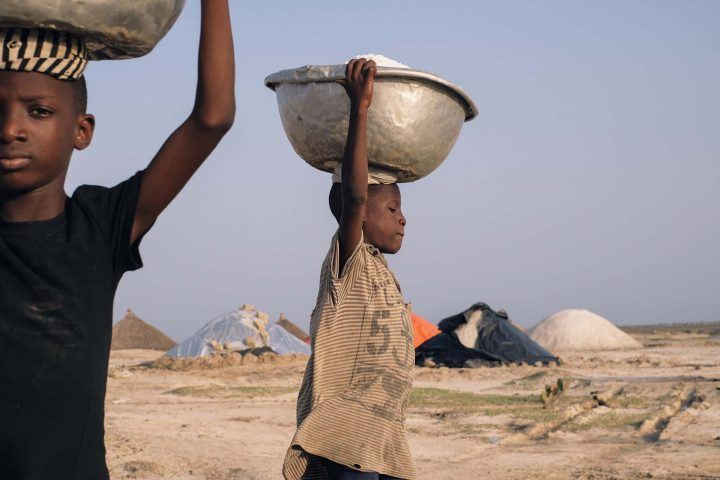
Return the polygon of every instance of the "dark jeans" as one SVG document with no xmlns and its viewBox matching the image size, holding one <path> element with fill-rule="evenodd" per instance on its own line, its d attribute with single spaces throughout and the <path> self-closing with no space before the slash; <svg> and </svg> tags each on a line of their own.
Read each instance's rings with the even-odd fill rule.
<svg viewBox="0 0 720 480">
<path fill-rule="evenodd" d="M 330 480 L 400 480 L 393 477 L 372 472 L 361 472 L 333 462 L 324 458 L 320 458 L 320 459 L 328 474 Z"/>
</svg>

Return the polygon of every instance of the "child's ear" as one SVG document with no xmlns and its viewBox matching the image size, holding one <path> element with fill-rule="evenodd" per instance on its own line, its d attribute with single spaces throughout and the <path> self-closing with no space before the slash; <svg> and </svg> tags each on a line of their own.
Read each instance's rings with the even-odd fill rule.
<svg viewBox="0 0 720 480">
<path fill-rule="evenodd" d="M 87 114 L 83 114 L 78 117 L 78 122 L 76 134 L 74 141 L 74 147 L 78 150 L 82 150 L 88 147 L 92 141 L 95 125 L 95 120 L 93 115 Z"/>
</svg>

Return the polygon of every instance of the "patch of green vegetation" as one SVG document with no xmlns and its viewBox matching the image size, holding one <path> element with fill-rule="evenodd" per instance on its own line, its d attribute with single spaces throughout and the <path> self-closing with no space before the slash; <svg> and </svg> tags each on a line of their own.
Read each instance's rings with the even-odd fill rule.
<svg viewBox="0 0 720 480">
<path fill-rule="evenodd" d="M 547 376 L 550 372 L 546 370 L 542 370 L 537 372 L 530 375 L 506 382 L 506 386 L 514 386 L 527 387 L 533 385 L 543 378 Z"/>
<path fill-rule="evenodd" d="M 411 391 L 410 404 L 411 408 L 434 408 L 459 409 L 468 413 L 477 412 L 491 406 L 528 405 L 543 405 L 539 395 L 512 395 L 490 394 L 479 394 L 435 388 L 416 388 Z"/>
<path fill-rule="evenodd" d="M 562 412 L 556 409 L 552 409 L 539 407 L 540 408 L 510 410 L 504 413 L 511 415 L 519 419 L 536 423 L 549 423 L 559 421 L 562 417 Z"/>
<path fill-rule="evenodd" d="M 575 422 L 571 422 L 563 427 L 563 431 L 574 432 L 578 432 L 601 428 L 614 430 L 631 428 L 636 429 L 649 417 L 649 413 L 627 413 L 612 411 L 593 418 L 586 422 L 581 423 Z"/>
<path fill-rule="evenodd" d="M 487 428 L 476 418 L 471 422 L 467 419 L 472 416 L 492 416 L 505 415 L 511 418 L 507 428 L 520 431 L 541 423 L 562 425 L 561 430 L 575 432 L 597 429 L 620 430 L 638 428 L 649 416 L 651 412 L 645 411 L 649 399 L 638 396 L 620 396 L 611 402 L 612 408 L 627 408 L 631 411 L 613 410 L 581 422 L 577 419 L 564 422 L 564 414 L 569 406 L 589 400 L 585 397 L 563 395 L 556 398 L 551 405 L 544 405 L 540 395 L 523 395 L 479 394 L 434 388 L 416 388 L 411 393 L 410 406 L 416 413 L 429 414 L 444 424 L 441 435 L 456 435 L 479 436 L 487 434 Z"/>
<path fill-rule="evenodd" d="M 612 407 L 617 408 L 632 408 L 636 409 L 647 408 L 648 406 L 655 405 L 656 401 L 652 399 L 644 398 L 639 396 L 627 395 L 622 395 L 613 399 L 609 403 Z"/>
<path fill-rule="evenodd" d="M 467 429 L 471 430 L 475 427 L 463 426 L 462 417 L 472 415 L 483 415 L 490 416 L 507 415 L 523 422 L 545 422 L 554 421 L 560 418 L 561 405 L 565 406 L 575 402 L 569 397 L 560 397 L 553 408 L 546 408 L 539 395 L 521 395 L 479 394 L 432 388 L 417 388 L 412 391 L 410 402 L 410 408 L 421 411 L 432 409 L 442 409 L 442 415 L 433 414 L 442 420 L 450 419 L 461 432 L 468 433 Z M 456 433 L 456 429 L 451 429 L 450 433 Z"/>
<path fill-rule="evenodd" d="M 234 386 L 212 385 L 196 386 L 180 387 L 163 393 L 180 396 L 186 396 L 214 398 L 248 397 L 246 398 L 276 396 L 295 392 L 298 389 L 287 387 L 265 386 Z"/>
<path fill-rule="evenodd" d="M 563 396 L 565 388 L 565 382 L 560 377 L 554 385 L 545 385 L 544 389 L 541 393 L 541 399 L 544 404 L 548 405 L 557 403 L 558 399 Z"/>
<path fill-rule="evenodd" d="M 567 395 L 558 396 L 551 404 L 543 404 L 540 395 L 520 395 L 478 394 L 433 388 L 418 388 L 413 391 L 410 404 L 416 414 L 427 415 L 442 423 L 441 430 L 419 428 L 418 431 L 428 434 L 444 436 L 464 436 L 479 438 L 487 435 L 489 430 L 498 428 L 512 432 L 522 432 L 541 424 L 558 425 L 561 430 L 578 431 L 598 428 L 615 429 L 635 428 L 648 416 L 646 412 L 634 410 L 608 413 L 591 419 L 585 423 L 578 423 L 572 420 L 565 421 L 569 407 L 589 401 L 587 396 Z M 494 421 L 482 422 L 482 417 L 506 416 L 509 420 L 498 423 Z M 631 397 L 622 400 L 630 406 L 643 403 L 643 398 Z"/>
<path fill-rule="evenodd" d="M 478 395 L 481 399 L 481 400 L 485 405 L 500 406 L 525 405 L 531 405 L 540 406 L 542 405 L 542 401 L 538 395 L 510 395 L 488 394 L 483 395 Z"/>
</svg>

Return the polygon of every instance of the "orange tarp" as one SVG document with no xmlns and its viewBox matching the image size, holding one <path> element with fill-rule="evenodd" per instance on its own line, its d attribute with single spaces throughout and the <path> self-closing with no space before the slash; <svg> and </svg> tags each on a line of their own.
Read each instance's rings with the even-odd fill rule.
<svg viewBox="0 0 720 480">
<path fill-rule="evenodd" d="M 416 348 L 430 338 L 440 333 L 440 330 L 435 326 L 422 317 L 413 313 L 411 315 L 414 333 L 414 347 Z"/>
</svg>

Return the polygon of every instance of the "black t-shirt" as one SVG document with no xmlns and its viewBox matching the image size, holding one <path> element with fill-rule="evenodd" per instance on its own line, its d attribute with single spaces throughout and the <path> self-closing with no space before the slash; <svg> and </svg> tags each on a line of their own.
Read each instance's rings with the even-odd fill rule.
<svg viewBox="0 0 720 480">
<path fill-rule="evenodd" d="M 131 247 L 130 236 L 141 180 L 139 173 L 113 188 L 81 186 L 67 199 L 64 214 L 48 221 L 12 223 L 0 220 L 0 480 L 45 480 L 49 479 L 100 480 L 108 478 L 104 444 L 104 403 L 112 325 L 113 301 L 117 285 L 124 272 L 142 267 L 137 241 Z"/>
</svg>

